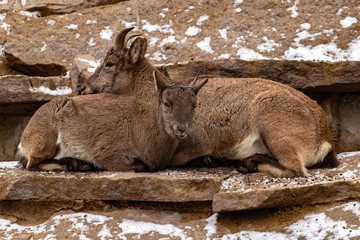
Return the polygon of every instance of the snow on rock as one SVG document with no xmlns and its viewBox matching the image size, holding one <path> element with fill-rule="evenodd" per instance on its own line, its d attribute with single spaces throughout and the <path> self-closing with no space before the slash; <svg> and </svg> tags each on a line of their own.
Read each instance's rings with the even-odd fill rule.
<svg viewBox="0 0 360 240">
<path fill-rule="evenodd" d="M 79 28 L 77 24 L 70 24 L 64 27 L 68 28 L 66 29 L 73 30 L 79 30 Z"/>
<path fill-rule="evenodd" d="M 185 35 L 190 36 L 195 36 L 201 32 L 201 29 L 195 26 L 192 26 L 188 28 L 187 29 L 185 33 Z"/>
<path fill-rule="evenodd" d="M 211 37 L 207 37 L 205 38 L 200 42 L 199 42 L 196 44 L 198 48 L 199 48 L 203 51 L 210 54 L 213 54 L 214 52 L 211 48 L 210 44 L 211 40 Z"/>
<path fill-rule="evenodd" d="M 54 90 L 48 89 L 50 88 L 43 86 L 41 86 L 37 88 L 35 87 L 29 88 L 30 92 L 40 92 L 51 95 L 65 95 L 70 94 L 72 93 L 72 89 L 66 86 L 61 87 L 57 88 Z"/>
<path fill-rule="evenodd" d="M 111 41 L 112 39 L 113 32 L 112 29 L 111 30 L 109 26 L 105 26 L 103 30 L 100 33 L 100 38 L 103 39 Z"/>
<path fill-rule="evenodd" d="M 96 68 L 100 66 L 101 62 L 101 60 L 95 61 L 90 60 L 82 58 L 78 58 L 78 60 L 87 64 L 90 66 L 87 70 L 87 71 L 92 73 L 96 71 L 94 70 L 98 69 Z"/>
<path fill-rule="evenodd" d="M 347 28 L 353 25 L 353 24 L 358 22 L 357 18 L 353 17 L 349 17 L 349 16 L 344 19 L 340 21 L 340 23 L 343 28 Z"/>
</svg>

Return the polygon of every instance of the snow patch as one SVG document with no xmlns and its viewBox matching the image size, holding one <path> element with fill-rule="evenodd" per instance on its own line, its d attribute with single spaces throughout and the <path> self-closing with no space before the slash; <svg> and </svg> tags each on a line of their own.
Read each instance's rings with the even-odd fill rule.
<svg viewBox="0 0 360 240">
<path fill-rule="evenodd" d="M 160 38 L 155 37 L 151 37 L 149 41 L 149 45 L 150 47 L 154 47 L 156 44 L 160 39 Z"/>
<path fill-rule="evenodd" d="M 208 20 L 209 18 L 209 16 L 207 15 L 203 15 L 205 16 L 200 16 L 196 23 L 196 25 L 200 25 L 198 26 L 202 25 L 202 22 Z"/>
<path fill-rule="evenodd" d="M 195 8 L 194 6 L 189 6 L 188 8 L 183 11 L 186 13 L 191 10 Z"/>
<path fill-rule="evenodd" d="M 199 28 L 195 26 L 192 26 L 190 27 L 186 30 L 185 35 L 190 36 L 195 36 L 201 32 L 202 30 Z"/>
<path fill-rule="evenodd" d="M 82 58 L 78 58 L 78 60 L 87 64 L 90 66 L 87 70 L 87 71 L 91 73 L 95 72 L 96 69 L 100 66 L 101 62 L 100 60 L 96 61 L 94 61 Z"/>
<path fill-rule="evenodd" d="M 263 39 L 265 42 L 266 43 L 259 44 L 257 47 L 257 49 L 261 52 L 265 52 L 265 51 L 267 52 L 274 51 L 276 46 L 277 47 L 281 46 L 281 44 L 276 43 L 272 40 L 268 39 L 265 35 L 263 38 Z"/>
<path fill-rule="evenodd" d="M 97 20 L 90 20 L 88 19 L 85 24 L 87 25 L 90 24 L 96 24 L 97 22 Z"/>
<path fill-rule="evenodd" d="M 206 219 L 205 220 L 207 223 L 205 227 L 203 228 L 207 231 L 206 235 L 206 239 L 208 240 L 212 239 L 210 237 L 215 234 L 217 233 L 217 221 L 218 213 L 216 213 Z"/>
<path fill-rule="evenodd" d="M 141 235 L 148 234 L 152 232 L 156 232 L 160 234 L 169 236 L 171 238 L 179 238 L 182 240 L 189 240 L 189 239 L 186 235 L 183 230 L 171 224 L 159 224 L 148 222 L 129 220 L 125 219 L 118 225 L 122 230 L 122 232 L 117 236 L 121 239 L 127 239 L 125 235 L 128 234 L 134 234 L 136 235 L 131 238 L 136 239 L 142 239 Z"/>
<path fill-rule="evenodd" d="M 344 10 L 349 9 L 349 7 L 345 6 L 341 8 L 340 8 L 337 13 L 336 15 L 340 16 Z"/>
<path fill-rule="evenodd" d="M 41 17 L 41 13 L 38 11 L 28 12 L 30 11 L 25 11 L 21 10 L 23 11 L 19 11 L 19 14 L 27 17 L 28 18 L 37 18 Z"/>
<path fill-rule="evenodd" d="M 49 19 L 44 21 L 46 22 L 46 23 L 50 25 L 53 25 L 57 22 L 55 20 Z"/>
<path fill-rule="evenodd" d="M 43 45 L 40 50 L 42 52 L 46 50 L 47 44 L 44 42 L 42 42 Z"/>
<path fill-rule="evenodd" d="M 113 35 L 113 31 L 110 28 L 110 26 L 105 26 L 103 30 L 100 33 L 100 38 L 102 39 L 111 41 L 112 35 Z"/>
<path fill-rule="evenodd" d="M 153 53 L 153 56 L 149 58 L 152 60 L 159 61 L 167 60 L 167 56 L 159 51 L 158 50 L 157 52 Z"/>
<path fill-rule="evenodd" d="M 228 26 L 227 28 L 218 30 L 220 34 L 220 37 L 226 40 L 227 40 L 227 32 L 229 28 Z"/>
<path fill-rule="evenodd" d="M 340 159 L 344 158 L 349 157 L 360 155 L 360 151 L 355 151 L 353 152 L 345 152 L 337 154 L 337 158 Z"/>
<path fill-rule="evenodd" d="M 79 30 L 78 25 L 74 24 L 69 24 L 71 25 L 65 26 L 65 27 L 70 30 Z"/>
<path fill-rule="evenodd" d="M 143 23 L 142 30 L 149 32 L 158 31 L 165 34 L 175 34 L 175 33 L 171 27 L 172 25 L 172 21 L 170 20 L 169 24 L 166 24 L 162 26 L 160 26 L 156 24 L 155 25 L 151 24 L 146 20 L 141 20 L 142 25 Z"/>
<path fill-rule="evenodd" d="M 297 5 L 299 2 L 299 0 L 295 0 L 294 3 L 295 4 L 291 7 L 287 9 L 287 11 L 291 11 L 291 17 L 294 18 L 295 18 L 299 15 L 297 11 L 298 9 Z"/>
<path fill-rule="evenodd" d="M 13 169 L 18 168 L 18 161 L 0 161 L 0 168 L 5 169 Z"/>
<path fill-rule="evenodd" d="M 1 0 L 0 3 L 0 5 L 7 4 L 8 4 L 8 0 Z"/>
<path fill-rule="evenodd" d="M 70 94 L 72 93 L 72 89 L 66 86 L 59 87 L 54 90 L 48 89 L 50 88 L 43 86 L 41 86 L 37 88 L 33 87 L 29 89 L 31 93 L 32 92 L 40 92 L 51 95 L 65 95 Z"/>
<path fill-rule="evenodd" d="M 217 58 L 220 59 L 230 59 L 230 54 L 222 54 Z"/>
<path fill-rule="evenodd" d="M 90 46 L 94 46 L 97 44 L 94 42 L 94 38 L 92 37 L 91 37 L 88 42 L 88 45 Z"/>
<path fill-rule="evenodd" d="M 196 44 L 198 48 L 199 48 L 203 51 L 210 54 L 213 54 L 214 52 L 211 48 L 210 44 L 211 40 L 211 37 L 205 37 L 203 41 L 199 42 Z"/>
<path fill-rule="evenodd" d="M 121 21 L 124 26 L 125 24 L 125 28 L 135 27 L 134 28 L 134 30 L 137 30 L 136 26 L 136 22 L 128 22 L 124 20 Z"/>
<path fill-rule="evenodd" d="M 349 17 L 349 16 L 344 19 L 340 21 L 340 23 L 343 28 L 347 28 L 351 26 L 353 24 L 358 22 L 357 18 L 353 17 Z"/>
<path fill-rule="evenodd" d="M 7 35 L 11 34 L 10 33 L 10 28 L 11 26 L 5 22 L 3 22 L 0 26 L 2 28 L 7 32 Z"/>
</svg>

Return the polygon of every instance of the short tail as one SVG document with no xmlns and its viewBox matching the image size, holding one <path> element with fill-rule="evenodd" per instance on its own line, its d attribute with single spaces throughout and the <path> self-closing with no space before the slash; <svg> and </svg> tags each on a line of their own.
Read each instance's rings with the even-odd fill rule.
<svg viewBox="0 0 360 240">
<path fill-rule="evenodd" d="M 320 162 L 317 164 L 311 167 L 312 168 L 334 168 L 338 166 L 339 164 L 339 162 L 337 158 L 336 154 L 333 149 L 325 156 L 325 157 L 322 162 Z"/>
</svg>

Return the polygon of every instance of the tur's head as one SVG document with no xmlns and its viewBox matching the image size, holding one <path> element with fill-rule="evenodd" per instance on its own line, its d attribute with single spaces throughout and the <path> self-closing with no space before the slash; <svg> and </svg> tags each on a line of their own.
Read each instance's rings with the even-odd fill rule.
<svg viewBox="0 0 360 240">
<path fill-rule="evenodd" d="M 116 38 L 114 46 L 110 48 L 101 64 L 90 78 L 80 86 L 80 94 L 107 93 L 126 94 L 130 91 L 132 82 L 130 75 L 132 70 L 136 69 L 142 60 L 144 60 L 144 56 L 147 48 L 147 39 L 138 37 L 139 35 L 133 35 L 126 40 L 126 36 L 133 28 L 132 26 L 131 28 L 127 28 L 121 31 Z M 127 42 L 134 37 L 137 37 L 133 42 L 129 48 L 127 48 Z"/>
<path fill-rule="evenodd" d="M 158 98 L 159 100 L 159 112 L 162 120 L 164 124 L 165 131 L 171 136 L 175 136 L 180 139 L 184 139 L 187 135 L 187 131 L 194 114 L 195 106 L 196 108 L 197 95 L 200 89 L 207 83 L 207 79 L 200 83 L 201 84 L 196 84 L 198 76 L 187 86 L 180 85 L 175 83 L 170 77 L 164 68 L 166 79 L 166 83 L 161 77 L 157 76 L 158 73 L 154 71 L 153 74 L 156 88 L 159 94 Z"/>
</svg>

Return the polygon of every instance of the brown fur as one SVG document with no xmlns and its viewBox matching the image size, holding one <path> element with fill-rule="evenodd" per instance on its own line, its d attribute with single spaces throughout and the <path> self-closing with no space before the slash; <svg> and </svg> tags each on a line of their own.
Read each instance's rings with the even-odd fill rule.
<svg viewBox="0 0 360 240">
<path fill-rule="evenodd" d="M 332 141 L 330 136 L 324 111 L 318 104 L 302 93 L 288 86 L 268 80 L 253 78 L 226 78 L 214 77 L 209 80 L 198 100 L 198 107 L 195 115 L 194 126 L 189 132 L 189 137 L 187 141 L 180 144 L 172 160 L 172 165 L 182 165 L 192 159 L 202 156 L 210 155 L 216 158 L 224 158 L 241 160 L 256 154 L 262 154 L 277 159 L 279 166 L 272 163 L 269 157 L 269 164 L 257 160 L 258 168 L 280 177 L 304 176 L 307 168 L 317 165 L 337 166 L 337 156 L 325 157 L 333 151 Z M 119 67 L 111 74 L 106 68 L 107 60 L 110 56 L 106 56 L 102 64 L 84 85 L 83 94 L 105 91 L 113 93 L 132 95 L 147 99 L 153 99 L 155 95 L 150 89 L 151 73 L 155 69 L 144 56 L 147 46 L 147 39 L 137 37 L 128 49 L 123 43 L 123 49 L 117 48 L 119 57 L 116 62 Z M 112 84 L 113 88 L 102 88 Z M 106 78 L 102 72 L 107 72 Z"/>
<path fill-rule="evenodd" d="M 82 170 L 84 165 L 72 159 L 81 160 L 98 169 L 121 171 L 153 171 L 165 167 L 171 159 L 180 142 L 185 141 L 196 103 L 196 94 L 201 87 L 168 85 L 155 76 L 158 92 L 158 100 L 153 102 L 146 102 L 132 97 L 109 94 L 103 94 L 69 97 L 57 97 L 42 106 L 33 116 L 26 127 L 21 138 L 17 154 L 18 161 L 27 169 L 34 170 L 50 169 L 46 166 L 56 163 L 53 159 L 60 160 L 56 170 Z"/>
</svg>

